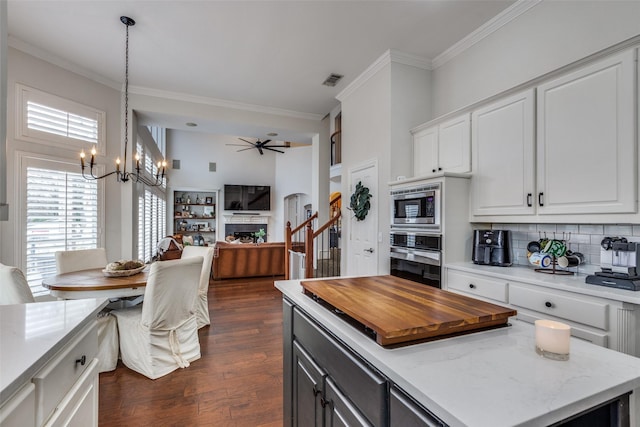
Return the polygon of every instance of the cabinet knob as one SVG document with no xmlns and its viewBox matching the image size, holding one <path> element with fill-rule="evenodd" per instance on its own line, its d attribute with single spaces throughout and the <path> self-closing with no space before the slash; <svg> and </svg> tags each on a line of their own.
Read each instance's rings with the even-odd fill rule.
<svg viewBox="0 0 640 427">
<path fill-rule="evenodd" d="M 475 289 L 476 287 L 477 286 L 473 284 L 469 284 L 469 288 L 471 289 Z"/>
<path fill-rule="evenodd" d="M 84 366 L 86 363 L 86 355 L 81 355 L 83 356 L 79 359 L 76 359 L 75 362 L 76 366 L 78 363 L 82 366 Z"/>
<path fill-rule="evenodd" d="M 315 385 L 313 387 L 313 392 L 314 396 L 318 396 L 316 395 L 320 394 L 321 391 L 317 389 Z"/>
<path fill-rule="evenodd" d="M 443 169 L 440 167 L 438 167 L 438 171 L 441 171 Z"/>
<path fill-rule="evenodd" d="M 435 173 L 436 171 L 436 169 L 432 169 L 432 172 Z"/>
<path fill-rule="evenodd" d="M 555 305 L 552 302 L 548 301 L 547 302 L 546 300 L 545 305 L 547 308 L 551 308 Z"/>
</svg>

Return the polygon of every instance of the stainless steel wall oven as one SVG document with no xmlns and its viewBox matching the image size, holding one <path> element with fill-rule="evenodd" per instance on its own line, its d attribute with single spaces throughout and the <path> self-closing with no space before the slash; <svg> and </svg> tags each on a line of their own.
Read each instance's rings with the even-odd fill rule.
<svg viewBox="0 0 640 427">
<path fill-rule="evenodd" d="M 419 229 L 392 229 L 390 233 L 390 274 L 399 277 L 414 281 L 441 289 L 441 235 L 437 234 L 431 234 Z"/>
</svg>

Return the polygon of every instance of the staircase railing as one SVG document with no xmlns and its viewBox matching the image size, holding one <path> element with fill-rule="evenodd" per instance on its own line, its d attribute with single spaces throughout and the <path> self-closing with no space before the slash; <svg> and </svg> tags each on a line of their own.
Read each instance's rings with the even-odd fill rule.
<svg viewBox="0 0 640 427">
<path fill-rule="evenodd" d="M 291 269 L 290 260 L 290 252 L 303 253 L 305 252 L 305 237 L 306 239 L 305 227 L 312 225 L 315 220 L 319 217 L 317 212 L 292 230 L 290 221 L 287 222 L 285 233 L 285 279 L 290 279 L 290 273 Z"/>
</svg>

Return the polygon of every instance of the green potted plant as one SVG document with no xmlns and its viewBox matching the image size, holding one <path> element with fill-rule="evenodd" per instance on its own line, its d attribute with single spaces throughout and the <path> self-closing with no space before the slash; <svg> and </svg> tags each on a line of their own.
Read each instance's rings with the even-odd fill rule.
<svg viewBox="0 0 640 427">
<path fill-rule="evenodd" d="M 256 238 L 256 243 L 261 244 L 259 243 L 264 243 L 264 237 L 266 234 L 263 228 L 262 228 L 258 230 L 260 231 L 255 232 L 254 235 Z"/>
</svg>

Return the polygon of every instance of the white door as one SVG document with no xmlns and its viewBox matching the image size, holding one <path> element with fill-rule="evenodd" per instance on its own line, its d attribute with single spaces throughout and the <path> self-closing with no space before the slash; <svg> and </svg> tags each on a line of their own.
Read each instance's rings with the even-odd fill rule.
<svg viewBox="0 0 640 427">
<path fill-rule="evenodd" d="M 378 245 L 377 241 L 378 227 L 378 213 L 379 199 L 377 162 L 374 160 L 360 167 L 349 170 L 349 200 L 359 182 L 365 187 L 367 187 L 372 195 L 370 209 L 364 220 L 358 221 L 351 211 L 347 211 L 349 216 L 349 253 L 346 268 L 347 275 L 378 275 Z"/>
<path fill-rule="evenodd" d="M 474 111 L 472 117 L 472 141 L 473 175 L 471 179 L 472 189 L 471 193 L 472 215 L 531 215 L 535 214 L 534 163 L 534 89 L 528 90 L 512 95 Z"/>
<path fill-rule="evenodd" d="M 539 204 L 538 214 L 583 213 L 635 213 L 636 198 L 635 109 L 635 50 L 629 50 L 604 59 L 544 84 L 538 86 L 537 131 L 537 176 Z"/>
<path fill-rule="evenodd" d="M 291 194 L 285 198 L 285 214 L 284 223 L 286 227 L 287 222 L 291 222 L 291 228 L 293 229 L 298 226 L 301 222 L 299 216 L 300 209 L 299 208 L 299 202 L 300 198 L 299 194 Z"/>
</svg>

